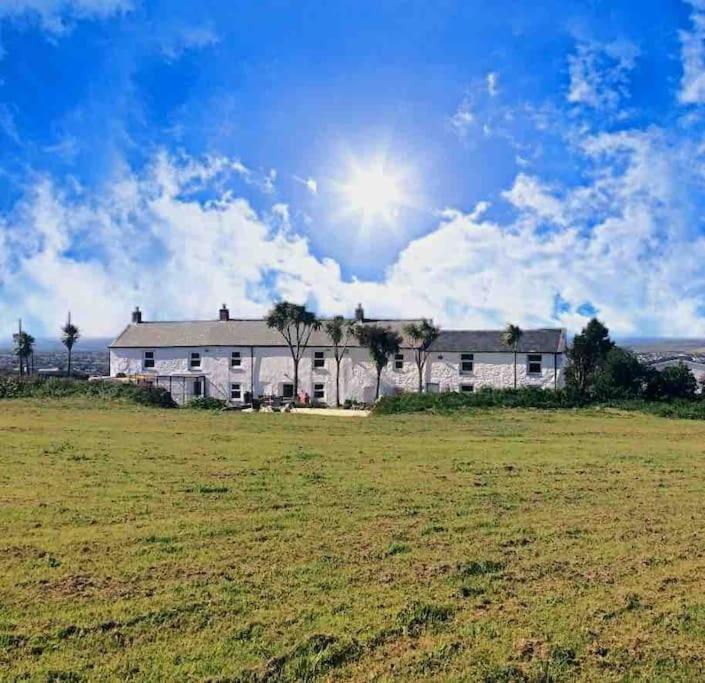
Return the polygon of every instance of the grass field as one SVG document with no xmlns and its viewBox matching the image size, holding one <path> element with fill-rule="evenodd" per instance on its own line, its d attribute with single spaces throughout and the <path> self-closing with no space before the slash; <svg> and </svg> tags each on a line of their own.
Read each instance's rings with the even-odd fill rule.
<svg viewBox="0 0 705 683">
<path fill-rule="evenodd" d="M 5 680 L 153 680 L 274 681 L 323 680 L 702 680 L 705 668 L 705 424 L 629 413 L 498 411 L 444 417 L 418 415 L 347 419 L 288 415 L 238 415 L 94 405 L 73 401 L 50 404 L 6 400 L 0 404 L 0 677 Z"/>
</svg>

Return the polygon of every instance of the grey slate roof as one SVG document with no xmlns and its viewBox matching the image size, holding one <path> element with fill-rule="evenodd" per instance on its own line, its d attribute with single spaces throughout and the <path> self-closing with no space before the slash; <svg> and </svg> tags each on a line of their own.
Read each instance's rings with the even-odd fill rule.
<svg viewBox="0 0 705 683">
<path fill-rule="evenodd" d="M 503 342 L 503 330 L 442 330 L 434 343 L 430 347 L 431 351 L 486 353 L 499 352 L 510 352 L 514 351 Z M 561 353 L 565 351 L 565 331 L 559 328 L 524 329 L 517 351 L 521 353 Z"/>
<path fill-rule="evenodd" d="M 251 346 L 285 346 L 284 340 L 277 331 L 268 327 L 263 319 L 233 319 L 226 321 L 215 320 L 209 321 L 145 322 L 128 325 L 109 348 L 157 348 L 180 347 Z M 510 350 L 501 341 L 502 331 L 450 331 L 443 331 L 431 347 L 433 351 L 485 352 Z M 563 351 L 565 345 L 563 331 L 559 329 L 525 330 L 519 350 L 551 353 Z M 414 320 L 365 320 L 369 323 L 388 327 L 402 334 L 403 327 Z M 310 347 L 330 346 L 330 341 L 324 330 L 313 332 L 309 343 Z M 354 339 L 350 346 L 358 346 Z M 410 343 L 406 342 L 402 346 L 409 347 Z"/>
<path fill-rule="evenodd" d="M 268 327 L 263 319 L 233 319 L 226 321 L 143 322 L 138 324 L 130 324 L 110 346 L 110 348 L 163 347 L 252 346 L 285 346 L 285 341 L 278 331 Z M 388 327 L 402 334 L 402 328 L 412 320 L 368 320 L 366 322 Z M 330 346 L 330 341 L 324 329 L 312 333 L 308 346 Z M 349 346 L 358 346 L 357 341 L 353 339 Z"/>
</svg>

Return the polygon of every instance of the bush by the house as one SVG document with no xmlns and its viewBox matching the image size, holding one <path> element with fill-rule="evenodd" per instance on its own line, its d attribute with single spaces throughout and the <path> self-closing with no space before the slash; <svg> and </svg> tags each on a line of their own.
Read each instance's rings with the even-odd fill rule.
<svg viewBox="0 0 705 683">
<path fill-rule="evenodd" d="M 66 378 L 55 378 L 43 379 L 29 378 L 21 380 L 15 376 L 0 377 L 0 399 L 25 398 L 57 398 L 75 396 L 94 397 L 100 399 L 126 401 L 142 405 L 169 408 L 176 406 L 170 394 L 164 388 L 140 386 L 134 384 L 115 382 L 95 382 Z"/>
<path fill-rule="evenodd" d="M 468 393 L 454 392 L 432 393 L 410 393 L 383 397 L 375 404 L 374 413 L 379 414 L 418 412 L 450 412 L 461 409 L 498 407 L 519 408 L 571 408 L 585 405 L 589 402 L 577 394 L 564 390 L 553 391 L 536 388 L 506 389 L 483 388 L 475 392 Z"/>
<path fill-rule="evenodd" d="M 226 403 L 225 401 L 211 397 L 196 397 L 190 401 L 187 405 L 188 408 L 203 410 L 221 410 L 225 407 Z"/>
</svg>

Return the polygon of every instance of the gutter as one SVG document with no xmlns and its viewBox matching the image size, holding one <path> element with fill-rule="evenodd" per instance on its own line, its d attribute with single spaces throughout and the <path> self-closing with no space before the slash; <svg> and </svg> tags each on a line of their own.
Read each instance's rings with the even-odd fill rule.
<svg viewBox="0 0 705 683">
<path fill-rule="evenodd" d="M 250 390 L 251 396 L 251 400 L 254 400 L 254 374 L 255 370 L 254 363 L 254 346 L 250 346 L 250 352 L 251 368 L 250 372 L 251 376 L 251 385 Z"/>
</svg>

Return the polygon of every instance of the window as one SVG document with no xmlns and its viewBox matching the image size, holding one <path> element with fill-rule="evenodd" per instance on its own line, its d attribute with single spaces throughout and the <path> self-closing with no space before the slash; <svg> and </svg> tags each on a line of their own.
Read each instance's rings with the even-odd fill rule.
<svg viewBox="0 0 705 683">
<path fill-rule="evenodd" d="M 282 397 L 286 399 L 294 399 L 294 385 L 291 383 L 283 383 L 282 386 Z"/>
<path fill-rule="evenodd" d="M 461 393 L 470 393 L 474 392 L 474 385 L 470 384 L 462 384 L 461 383 L 460 388 Z"/>
<path fill-rule="evenodd" d="M 474 359 L 474 354 L 470 353 L 461 354 L 460 372 L 464 374 L 469 374 L 473 373 Z"/>
<path fill-rule="evenodd" d="M 190 369 L 199 369 L 201 366 L 201 357 L 200 353 L 196 352 L 192 352 L 190 355 Z"/>
<path fill-rule="evenodd" d="M 231 354 L 231 367 L 240 367 L 241 365 L 241 353 L 238 351 L 233 351 Z"/>
<path fill-rule="evenodd" d="M 325 368 L 325 353 L 322 351 L 315 351 L 314 354 L 314 365 L 313 363 L 314 368 Z"/>
<path fill-rule="evenodd" d="M 231 400 L 241 400 L 242 395 L 241 390 L 241 385 L 238 383 L 231 383 L 231 389 L 230 396 Z"/>
<path fill-rule="evenodd" d="M 316 400 L 325 400 L 325 384 L 321 383 L 316 383 L 318 384 L 314 384 L 314 388 L 313 397 Z"/>
<path fill-rule="evenodd" d="M 143 368 L 146 369 L 155 368 L 155 356 L 154 351 L 145 351 L 143 359 Z"/>
<path fill-rule="evenodd" d="M 528 365 L 527 370 L 528 374 L 541 374 L 542 370 L 542 354 L 529 354 L 527 358 Z"/>
<path fill-rule="evenodd" d="M 397 370 L 402 370 L 404 367 L 404 357 L 403 353 L 397 353 L 399 354 L 395 354 L 394 364 L 394 368 Z"/>
</svg>

